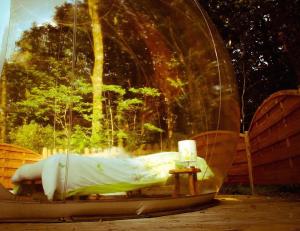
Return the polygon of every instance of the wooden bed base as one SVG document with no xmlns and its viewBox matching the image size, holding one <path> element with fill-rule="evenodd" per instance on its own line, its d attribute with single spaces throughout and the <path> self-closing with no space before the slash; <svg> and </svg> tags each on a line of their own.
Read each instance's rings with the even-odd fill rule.
<svg viewBox="0 0 300 231">
<path fill-rule="evenodd" d="M 138 197 L 134 198 L 122 197 L 112 197 L 104 199 L 102 197 L 93 199 L 89 198 L 84 200 L 79 200 L 51 201 L 34 198 L 34 194 L 28 197 L 24 196 L 16 196 L 10 193 L 0 185 L 0 222 L 31 222 L 36 221 L 40 222 L 59 221 L 72 221 L 78 219 L 88 219 L 93 217 L 97 217 L 100 219 L 103 217 L 110 217 L 116 219 L 123 217 L 132 217 L 145 216 L 148 214 L 179 210 L 193 207 L 211 202 L 214 198 L 216 193 L 210 193 L 192 196 L 181 196 L 175 198 L 171 196 L 161 197 Z"/>
</svg>

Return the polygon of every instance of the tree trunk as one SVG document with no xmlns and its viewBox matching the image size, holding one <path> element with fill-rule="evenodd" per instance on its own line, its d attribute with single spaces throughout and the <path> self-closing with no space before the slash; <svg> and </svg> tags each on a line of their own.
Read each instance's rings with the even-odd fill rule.
<svg viewBox="0 0 300 231">
<path fill-rule="evenodd" d="M 168 139 L 168 148 L 177 148 L 174 145 L 173 137 L 174 123 L 175 125 L 174 114 L 172 111 L 172 107 L 170 102 L 167 97 L 166 99 L 165 97 L 165 101 L 167 110 L 166 114 L 167 116 L 167 125 L 168 131 L 167 129 Z"/>
<path fill-rule="evenodd" d="M 6 77 L 5 68 L 2 73 L 4 74 L 0 77 L 1 78 L 0 87 L 1 96 L 0 109 L 0 143 L 5 143 L 6 141 L 6 112 L 7 90 Z"/>
<path fill-rule="evenodd" d="M 91 18 L 92 32 L 93 39 L 94 61 L 94 65 L 92 75 L 91 77 L 93 93 L 93 103 L 92 126 L 92 132 L 91 141 L 93 145 L 97 145 L 102 141 L 104 141 L 100 138 L 104 136 L 101 135 L 103 129 L 102 124 L 103 117 L 102 102 L 103 75 L 104 50 L 103 49 L 103 40 L 102 29 L 99 14 L 99 0 L 88 0 L 89 9 L 89 13 Z"/>
</svg>

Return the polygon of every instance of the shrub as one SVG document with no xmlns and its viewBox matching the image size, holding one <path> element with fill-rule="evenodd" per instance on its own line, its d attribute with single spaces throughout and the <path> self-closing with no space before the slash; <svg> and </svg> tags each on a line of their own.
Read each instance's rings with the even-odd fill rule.
<svg viewBox="0 0 300 231">
<path fill-rule="evenodd" d="M 54 144 L 54 131 L 52 127 L 48 125 L 44 127 L 34 122 L 29 123 L 31 124 L 26 124 L 15 129 L 15 130 L 11 131 L 9 135 L 12 142 L 12 143 L 28 148 L 37 152 L 41 153 L 43 147 L 50 147 L 52 148 Z"/>
</svg>

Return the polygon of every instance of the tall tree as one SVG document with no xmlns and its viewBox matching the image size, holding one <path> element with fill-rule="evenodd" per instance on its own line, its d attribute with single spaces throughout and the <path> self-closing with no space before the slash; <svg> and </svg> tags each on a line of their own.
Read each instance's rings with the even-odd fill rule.
<svg viewBox="0 0 300 231">
<path fill-rule="evenodd" d="M 6 141 L 6 126 L 7 128 L 6 121 L 6 115 L 7 97 L 7 80 L 5 70 L 5 68 L 4 68 L 2 76 L 0 76 L 0 90 L 1 94 L 0 107 L 0 143 L 5 143 Z"/>
<path fill-rule="evenodd" d="M 92 131 L 91 142 L 95 144 L 99 143 L 101 138 L 102 127 L 103 119 L 102 96 L 103 80 L 103 68 L 104 58 L 103 39 L 101 22 L 100 13 L 100 1 L 96 0 L 88 0 L 88 4 L 89 12 L 91 19 L 92 34 L 93 38 L 94 61 L 94 65 L 91 77 L 93 89 L 93 103 L 92 126 Z"/>
</svg>

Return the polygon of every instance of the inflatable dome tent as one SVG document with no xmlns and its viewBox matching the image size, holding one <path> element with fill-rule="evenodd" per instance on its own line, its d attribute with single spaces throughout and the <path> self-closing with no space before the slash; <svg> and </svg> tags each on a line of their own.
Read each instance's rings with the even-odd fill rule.
<svg viewBox="0 0 300 231">
<path fill-rule="evenodd" d="M 13 177 L 14 183 L 22 185 L 22 181 L 41 179 L 44 191 L 48 191 L 47 198 L 31 196 L 25 199 L 25 195 L 13 195 L 1 188 L 0 192 L 1 220 L 64 218 L 77 216 L 87 216 L 140 214 L 184 208 L 211 200 L 219 190 L 233 159 L 239 132 L 239 108 L 236 85 L 231 63 L 221 38 L 204 10 L 194 0 L 75 0 L 29 1 L 11 0 L 8 20 L 3 19 L 7 26 L 2 34 L 1 57 L 1 121 L 1 141 L 20 145 L 38 152 L 45 146 L 68 150 L 68 155 L 58 154 L 40 162 L 20 168 Z M 93 155 L 81 155 L 87 147 L 98 151 Z M 85 197 L 78 201 L 73 197 Z M 49 168 L 58 170 L 48 173 Z M 95 200 L 91 195 L 98 195 Z"/>
</svg>

